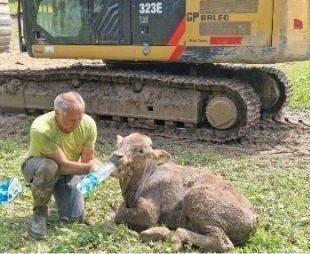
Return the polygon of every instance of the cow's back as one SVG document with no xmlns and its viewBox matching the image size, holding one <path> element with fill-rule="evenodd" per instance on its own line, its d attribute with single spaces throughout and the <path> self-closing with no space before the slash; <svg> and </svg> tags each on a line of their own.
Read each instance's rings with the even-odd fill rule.
<svg viewBox="0 0 310 254">
<path fill-rule="evenodd" d="M 166 224 L 169 228 L 173 229 L 179 227 L 184 224 L 183 200 L 187 190 L 199 179 L 202 173 L 198 169 L 183 167 L 172 162 L 167 162 L 156 167 L 156 169 L 149 177 L 148 181 L 144 187 L 145 189 L 144 193 L 150 195 L 150 192 L 157 196 L 160 208 L 160 222 Z"/>
</svg>

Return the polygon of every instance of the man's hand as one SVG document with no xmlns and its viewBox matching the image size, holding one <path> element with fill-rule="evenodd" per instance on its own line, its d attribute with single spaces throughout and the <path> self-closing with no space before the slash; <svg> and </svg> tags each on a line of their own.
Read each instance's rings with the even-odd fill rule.
<svg viewBox="0 0 310 254">
<path fill-rule="evenodd" d="M 104 163 L 100 161 L 98 161 L 92 162 L 94 161 L 90 162 L 91 163 L 91 167 L 90 172 L 96 171 L 105 165 Z"/>
</svg>

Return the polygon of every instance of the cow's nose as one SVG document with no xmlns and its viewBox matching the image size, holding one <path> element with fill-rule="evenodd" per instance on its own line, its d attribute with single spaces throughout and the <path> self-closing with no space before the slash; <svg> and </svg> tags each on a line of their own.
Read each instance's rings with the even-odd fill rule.
<svg viewBox="0 0 310 254">
<path fill-rule="evenodd" d="M 118 167 L 120 163 L 120 161 L 124 156 L 120 154 L 113 154 L 110 160 L 110 161 L 116 165 Z"/>
<path fill-rule="evenodd" d="M 116 153 L 118 154 L 113 154 L 113 157 L 120 159 L 121 159 L 125 156 L 122 154 Z"/>
</svg>

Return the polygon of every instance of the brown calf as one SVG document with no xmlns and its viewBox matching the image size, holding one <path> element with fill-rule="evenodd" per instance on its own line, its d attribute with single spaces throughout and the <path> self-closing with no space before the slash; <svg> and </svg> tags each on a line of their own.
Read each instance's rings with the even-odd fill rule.
<svg viewBox="0 0 310 254">
<path fill-rule="evenodd" d="M 115 218 L 116 223 L 125 223 L 138 230 L 143 230 L 140 235 L 143 241 L 164 239 L 170 235 L 177 251 L 181 248 L 183 243 L 188 241 L 200 247 L 205 251 L 225 252 L 233 249 L 235 245 L 239 245 L 245 243 L 251 233 L 255 232 L 258 224 L 258 219 L 248 199 L 241 195 L 238 190 L 222 178 L 194 168 L 180 166 L 172 162 L 170 154 L 162 150 L 152 150 L 152 139 L 137 132 L 125 137 L 117 136 L 117 150 L 112 157 L 118 160 L 120 164 L 118 176 L 124 200 L 124 205 L 118 209 Z M 154 227 L 160 223 L 168 227 Z"/>
</svg>

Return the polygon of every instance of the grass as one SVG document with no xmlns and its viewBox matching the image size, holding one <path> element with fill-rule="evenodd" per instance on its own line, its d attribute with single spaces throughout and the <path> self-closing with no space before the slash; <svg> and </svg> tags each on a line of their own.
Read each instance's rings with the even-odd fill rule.
<svg viewBox="0 0 310 254">
<path fill-rule="evenodd" d="M 216 154 L 211 151 L 207 152 L 202 148 L 186 148 L 176 146 L 168 148 L 178 163 L 203 168 L 225 177 L 241 190 L 253 203 L 259 215 L 260 223 L 257 233 L 251 237 L 247 245 L 236 249 L 235 252 L 309 252 L 310 246 L 307 236 L 310 232 L 310 225 L 308 205 L 310 201 L 310 191 L 307 187 L 310 179 L 309 167 L 305 159 L 284 158 L 271 160 L 262 156 L 236 157 Z M 35 241 L 28 239 L 26 232 L 31 218 L 31 195 L 24 182 L 19 169 L 25 155 L 25 145 L 18 140 L 0 140 L 0 179 L 16 176 L 22 181 L 24 188 L 24 193 L 7 206 L 0 206 L 0 252 L 87 252 L 91 251 L 110 252 L 172 252 L 173 248 L 170 241 L 159 242 L 146 244 L 139 241 L 138 234 L 123 225 L 115 225 L 109 218 L 109 213 L 122 199 L 118 184 L 114 178 L 103 183 L 98 190 L 86 199 L 86 208 L 87 216 L 93 223 L 92 227 L 80 224 L 73 224 L 63 225 L 57 219 L 57 214 L 54 202 L 51 202 L 50 226 L 47 239 L 42 241 Z M 110 145 L 100 144 L 97 149 L 101 158 L 106 159 L 114 148 Z M 185 252 L 194 252 L 198 250 L 187 244 Z"/>
<path fill-rule="evenodd" d="M 293 108 L 298 109 L 310 109 L 310 61 L 306 61 L 302 62 L 299 62 L 289 63 L 279 67 L 286 73 L 293 84 L 293 96 L 291 101 L 289 105 Z"/>
</svg>

